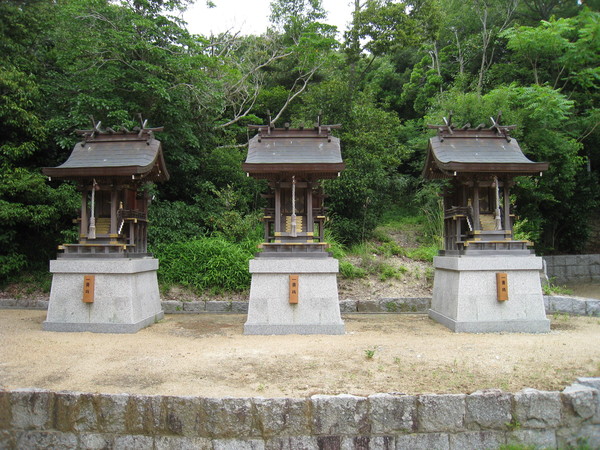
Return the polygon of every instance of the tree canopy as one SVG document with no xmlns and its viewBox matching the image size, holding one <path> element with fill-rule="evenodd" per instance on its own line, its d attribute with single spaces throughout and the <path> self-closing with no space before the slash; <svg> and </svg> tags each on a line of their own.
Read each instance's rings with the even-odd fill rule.
<svg viewBox="0 0 600 450">
<path fill-rule="evenodd" d="M 426 126 L 452 111 L 456 119 L 478 124 L 502 110 L 505 123 L 518 125 L 515 136 L 532 159 L 550 162 L 550 170 L 540 179 L 520 179 L 515 195 L 518 212 L 537 239 L 537 249 L 543 252 L 576 252 L 585 247 L 590 217 L 599 201 L 598 171 L 600 167 L 600 18 L 598 1 L 552 0 L 356 0 L 353 4 L 353 22 L 342 38 L 328 22 L 321 0 L 272 0 L 269 29 L 260 35 L 243 36 L 233 31 L 214 36 L 192 35 L 177 14 L 189 3 L 183 0 L 9 0 L 0 2 L 0 156 L 0 280 L 25 268 L 46 264 L 58 244 L 70 238 L 78 200 L 73 185 L 45 180 L 39 168 L 63 163 L 76 141 L 73 130 L 89 127 L 90 115 L 107 126 L 134 126 L 140 112 L 151 125 L 166 127 L 160 135 L 172 180 L 153 190 L 151 245 L 217 233 L 235 241 L 243 238 L 255 225 L 263 184 L 246 177 L 240 167 L 248 138 L 247 124 L 284 123 L 311 125 L 321 113 L 324 122 L 343 124 L 340 134 L 347 169 L 339 179 L 326 183 L 330 224 L 342 242 L 367 238 L 388 205 L 410 202 L 423 183 L 419 176 L 429 135 Z"/>
</svg>

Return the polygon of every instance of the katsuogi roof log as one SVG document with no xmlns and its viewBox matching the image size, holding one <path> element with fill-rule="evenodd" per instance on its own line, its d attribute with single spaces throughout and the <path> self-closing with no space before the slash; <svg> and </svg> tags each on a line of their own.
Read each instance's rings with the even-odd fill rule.
<svg viewBox="0 0 600 450">
<path fill-rule="evenodd" d="M 313 128 L 277 128 L 266 126 L 251 126 L 259 131 L 257 135 L 250 139 L 247 158 L 242 167 L 245 172 L 257 178 L 276 178 L 283 174 L 300 174 L 313 175 L 318 179 L 336 178 L 345 166 L 342 159 L 339 139 L 331 135 L 331 130 L 340 126 L 338 125 L 318 125 Z"/>
<path fill-rule="evenodd" d="M 84 139 L 75 145 L 71 154 L 66 162 L 57 167 L 42 169 L 45 175 L 56 178 L 67 179 L 98 177 L 123 177 L 139 179 L 146 181 L 166 181 L 169 177 L 164 160 L 161 143 L 154 136 L 154 131 L 162 131 L 162 128 L 145 128 L 146 122 L 141 127 L 137 127 L 130 131 L 124 128 L 117 131 L 111 129 L 101 130 L 100 123 L 94 125 L 94 129 L 77 131 Z"/>
<path fill-rule="evenodd" d="M 429 146 L 423 176 L 429 179 L 446 178 L 462 174 L 480 174 L 535 175 L 548 169 L 548 163 L 531 161 L 523 153 L 517 141 L 509 135 L 509 131 L 515 126 L 502 126 L 492 119 L 493 125 L 489 128 L 484 128 L 483 124 L 473 129 L 468 124 L 461 128 L 456 128 L 445 118 L 446 125 L 428 125 L 438 130 L 438 135 L 429 139 Z"/>
</svg>

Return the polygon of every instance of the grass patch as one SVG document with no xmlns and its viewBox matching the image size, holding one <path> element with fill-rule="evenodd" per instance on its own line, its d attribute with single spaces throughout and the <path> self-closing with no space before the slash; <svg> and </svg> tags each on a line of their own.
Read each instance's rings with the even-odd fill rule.
<svg viewBox="0 0 600 450">
<path fill-rule="evenodd" d="M 368 359 L 373 359 L 376 353 L 377 348 L 376 347 L 372 347 L 372 348 L 364 350 L 365 356 Z"/>
<path fill-rule="evenodd" d="M 391 278 L 400 279 L 402 278 L 402 275 L 406 273 L 408 269 L 404 266 L 396 267 L 386 263 L 381 263 L 378 268 L 379 277 L 381 281 L 385 281 Z"/>
<path fill-rule="evenodd" d="M 340 273 L 343 278 L 350 279 L 364 278 L 368 275 L 366 271 L 360 267 L 358 267 L 346 260 L 339 260 L 339 269 Z"/>
<path fill-rule="evenodd" d="M 50 292 L 52 283 L 52 274 L 47 270 L 34 270 L 26 272 L 22 272 L 5 281 L 0 285 L 0 289 L 11 292 L 16 299 L 27 297 L 36 294 L 47 294 Z"/>
<path fill-rule="evenodd" d="M 393 229 L 420 228 L 425 224 L 425 218 L 419 209 L 415 207 L 402 205 L 394 205 L 387 209 L 383 215 L 381 221 L 382 226 Z"/>
<path fill-rule="evenodd" d="M 373 249 L 378 254 L 386 257 L 397 256 L 407 256 L 407 250 L 402 247 L 397 243 L 391 240 L 383 243 Z"/>
<path fill-rule="evenodd" d="M 553 283 L 554 279 L 550 279 L 549 282 L 543 285 L 542 288 L 544 295 L 572 295 L 573 291 L 564 286 L 557 285 Z"/>
<path fill-rule="evenodd" d="M 227 291 L 239 292 L 247 289 L 250 284 L 250 275 L 248 271 L 248 262 L 253 256 L 256 242 L 245 242 L 237 243 L 231 242 L 221 237 L 207 237 L 198 239 L 161 246 L 156 249 L 155 253 L 160 261 L 159 277 L 165 285 L 179 284 L 196 292 L 201 292 L 206 290 L 216 293 Z"/>
<path fill-rule="evenodd" d="M 423 246 L 413 249 L 407 249 L 407 257 L 411 258 L 411 259 L 429 262 L 433 262 L 433 258 L 438 255 L 439 249 L 437 245 L 432 245 L 428 246 Z"/>
</svg>

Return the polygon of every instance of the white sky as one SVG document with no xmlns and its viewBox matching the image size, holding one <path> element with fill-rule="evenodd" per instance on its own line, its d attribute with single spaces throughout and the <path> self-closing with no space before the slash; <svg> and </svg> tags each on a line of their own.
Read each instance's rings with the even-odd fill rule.
<svg viewBox="0 0 600 450">
<path fill-rule="evenodd" d="M 211 9 L 206 7 L 206 0 L 196 0 L 194 4 L 189 6 L 182 18 L 188 23 L 188 29 L 191 33 L 205 35 L 216 34 L 229 30 L 233 32 L 241 31 L 242 34 L 260 34 L 265 31 L 269 24 L 270 8 L 270 0 L 213 0 L 217 7 Z M 338 27 L 338 32 L 343 33 L 351 19 L 354 0 L 322 0 L 322 4 L 327 13 L 327 18 L 324 22 Z"/>
</svg>

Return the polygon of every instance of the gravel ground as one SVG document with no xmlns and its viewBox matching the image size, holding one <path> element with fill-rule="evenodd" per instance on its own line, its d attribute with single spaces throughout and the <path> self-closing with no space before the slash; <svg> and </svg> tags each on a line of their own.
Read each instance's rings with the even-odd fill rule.
<svg viewBox="0 0 600 450">
<path fill-rule="evenodd" d="M 31 310 L 0 310 L 0 387 L 6 389 L 31 387 L 89 392 L 159 394 L 163 395 L 300 397 L 321 393 L 366 395 L 378 392 L 429 393 L 469 393 L 479 389 L 496 388 L 514 392 L 526 387 L 548 390 L 561 390 L 579 376 L 600 376 L 600 318 L 558 315 L 552 318 L 552 331 L 547 334 L 472 334 L 454 333 L 423 315 L 383 314 L 345 314 L 346 334 L 341 336 L 246 336 L 242 334 L 245 315 L 227 314 L 169 315 L 162 321 L 134 334 L 56 333 L 41 330 L 47 312 Z"/>
</svg>

